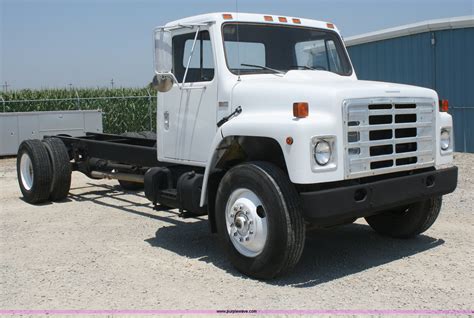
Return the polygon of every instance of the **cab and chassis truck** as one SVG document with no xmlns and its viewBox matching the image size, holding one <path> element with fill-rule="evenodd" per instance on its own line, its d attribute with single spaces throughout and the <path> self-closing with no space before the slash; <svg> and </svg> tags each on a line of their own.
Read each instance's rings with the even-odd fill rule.
<svg viewBox="0 0 474 318">
<path fill-rule="evenodd" d="M 187 214 L 208 216 L 211 231 L 216 232 L 231 263 L 244 274 L 259 279 L 269 279 L 288 272 L 296 265 L 302 253 L 307 230 L 351 223 L 362 216 L 377 233 L 398 238 L 412 238 L 427 230 L 435 221 L 441 209 L 442 196 L 455 190 L 457 182 L 457 169 L 453 164 L 453 132 L 451 115 L 441 110 L 438 94 L 430 89 L 398 84 L 358 80 L 339 32 L 333 23 L 283 16 L 237 13 L 213 13 L 178 20 L 157 28 L 153 31 L 155 75 L 152 85 L 157 89 L 157 137 L 139 138 L 135 135 L 120 135 L 89 133 L 82 137 L 48 136 L 41 140 L 27 140 L 20 145 L 17 160 L 18 181 L 25 201 L 34 204 L 65 199 L 69 191 L 72 171 L 78 171 L 94 179 L 117 178 L 124 189 L 142 189 L 153 204 L 177 209 Z"/>
</svg>

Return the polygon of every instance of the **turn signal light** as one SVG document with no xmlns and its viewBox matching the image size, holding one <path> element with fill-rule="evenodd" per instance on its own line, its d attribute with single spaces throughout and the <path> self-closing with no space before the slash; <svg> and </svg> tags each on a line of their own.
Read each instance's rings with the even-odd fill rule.
<svg viewBox="0 0 474 318">
<path fill-rule="evenodd" d="M 228 20 L 233 19 L 233 18 L 232 14 L 223 14 L 222 17 L 223 15 L 223 19 Z"/>
<path fill-rule="evenodd" d="M 448 112 L 449 108 L 449 101 L 447 100 L 440 100 L 439 103 L 440 107 L 440 111 L 443 112 Z"/>
<path fill-rule="evenodd" d="M 308 103 L 304 102 L 297 102 L 293 104 L 293 116 L 297 118 L 303 118 L 308 117 L 309 113 L 309 107 Z"/>
<path fill-rule="evenodd" d="M 272 22 L 273 21 L 273 17 L 271 16 L 264 16 L 264 20 L 268 22 Z"/>
</svg>

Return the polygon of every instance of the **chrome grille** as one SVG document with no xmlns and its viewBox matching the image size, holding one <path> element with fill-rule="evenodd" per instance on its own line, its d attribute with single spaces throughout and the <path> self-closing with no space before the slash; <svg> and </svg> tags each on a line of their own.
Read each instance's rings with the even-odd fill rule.
<svg viewBox="0 0 474 318">
<path fill-rule="evenodd" d="M 346 178 L 352 178 L 368 176 L 425 167 L 434 165 L 435 149 L 435 102 L 429 99 L 415 98 L 395 98 L 393 99 L 356 99 L 344 101 L 343 106 L 345 157 L 345 170 Z"/>
</svg>

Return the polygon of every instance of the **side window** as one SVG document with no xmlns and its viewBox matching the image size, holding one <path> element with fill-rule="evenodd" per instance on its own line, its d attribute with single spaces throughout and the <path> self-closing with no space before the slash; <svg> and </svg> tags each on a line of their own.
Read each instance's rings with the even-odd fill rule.
<svg viewBox="0 0 474 318">
<path fill-rule="evenodd" d="M 186 78 L 186 82 L 196 82 L 211 81 L 214 77 L 214 64 L 212 47 L 208 31 L 201 31 L 198 35 Z M 173 36 L 173 72 L 179 82 L 182 82 L 186 68 L 194 42 L 195 33 L 196 32 Z"/>
</svg>

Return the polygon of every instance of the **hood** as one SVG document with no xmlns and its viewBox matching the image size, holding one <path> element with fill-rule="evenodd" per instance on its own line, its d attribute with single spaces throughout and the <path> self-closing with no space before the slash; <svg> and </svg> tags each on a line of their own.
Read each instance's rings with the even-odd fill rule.
<svg viewBox="0 0 474 318">
<path fill-rule="evenodd" d="M 241 105 L 245 109 L 247 105 L 255 109 L 271 107 L 277 112 L 282 106 L 285 110 L 295 102 L 308 102 L 318 107 L 340 107 L 344 99 L 370 98 L 405 97 L 428 98 L 437 99 L 437 93 L 430 89 L 407 85 L 392 83 L 358 80 L 354 77 L 341 76 L 331 72 L 320 71 L 296 70 L 290 71 L 283 75 L 277 74 L 250 75 L 241 77 L 241 81 L 234 86 L 232 99 L 234 105 Z"/>
</svg>

